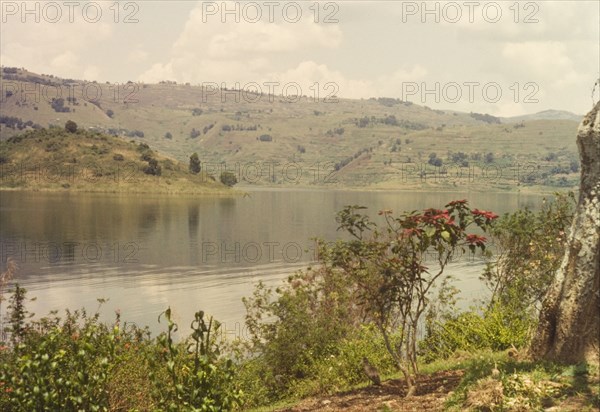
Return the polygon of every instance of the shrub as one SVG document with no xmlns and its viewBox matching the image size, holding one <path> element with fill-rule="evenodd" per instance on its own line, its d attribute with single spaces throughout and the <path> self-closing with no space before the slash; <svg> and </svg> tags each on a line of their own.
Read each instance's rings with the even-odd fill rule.
<svg viewBox="0 0 600 412">
<path fill-rule="evenodd" d="M 536 323 L 536 316 L 532 311 L 526 312 L 519 312 L 515 305 L 509 306 L 496 303 L 489 308 L 472 309 L 439 319 L 428 319 L 425 339 L 419 343 L 421 357 L 426 363 L 439 359 L 445 359 L 458 351 L 473 351 L 487 349 L 498 351 L 509 349 L 513 346 L 518 347 L 524 347 L 529 341 L 533 328 Z"/>
<path fill-rule="evenodd" d="M 491 300 L 509 304 L 520 304 L 520 309 L 516 306 L 516 311 L 526 311 L 532 306 L 539 306 L 553 277 L 561 262 L 568 230 L 572 220 L 575 201 L 573 192 L 566 195 L 557 195 L 554 201 L 545 201 L 539 212 L 534 212 L 526 208 L 503 216 L 496 223 L 491 233 L 495 253 L 491 255 L 486 268 L 481 278 L 492 292 Z"/>
<path fill-rule="evenodd" d="M 194 174 L 198 174 L 201 170 L 201 163 L 199 159 L 199 157 L 197 153 L 193 153 L 190 157 L 189 165 L 189 169 L 190 173 Z"/>
<path fill-rule="evenodd" d="M 323 373 L 324 365 L 329 357 L 340 355 L 339 346 L 344 339 L 351 339 L 352 331 L 359 328 L 361 312 L 354 303 L 356 297 L 347 277 L 326 267 L 318 269 L 312 269 L 290 276 L 284 286 L 275 290 L 259 282 L 250 298 L 243 299 L 247 311 L 246 325 L 250 340 L 241 342 L 242 350 L 247 356 L 240 373 L 242 389 L 250 398 L 246 400 L 251 404 L 261 404 L 295 394 L 314 392 L 334 387 L 315 387 L 309 382 Z M 256 382 L 256 376 L 261 376 L 260 383 Z"/>
<path fill-rule="evenodd" d="M 65 124 L 65 130 L 70 133 L 76 133 L 78 128 L 78 126 L 74 121 L 68 120 Z"/>
<path fill-rule="evenodd" d="M 241 392 L 235 388 L 233 383 L 234 373 L 233 362 L 229 359 L 220 359 L 220 351 L 214 337 L 221 325 L 217 322 L 213 323 L 212 317 L 206 322 L 202 311 L 196 312 L 191 326 L 193 333 L 186 343 L 177 345 L 173 341 L 172 335 L 177 329 L 177 325 L 172 321 L 170 307 L 162 314 L 167 322 L 167 332 L 160 335 L 157 339 L 158 344 L 161 349 L 160 353 L 159 364 L 154 366 L 150 377 L 157 391 L 157 402 L 161 410 L 178 412 L 187 410 L 194 411 L 198 410 L 215 411 L 229 410 L 241 403 Z M 166 366 L 166 380 L 154 371 Z"/>
<path fill-rule="evenodd" d="M 113 324 L 99 323 L 99 312 L 89 317 L 85 310 L 71 312 L 67 310 L 64 321 L 55 314 L 32 323 L 26 322 L 26 310 L 22 307 L 11 309 L 21 314 L 14 318 L 15 324 L 21 325 L 19 338 L 12 347 L 0 346 L 0 410 L 9 412 L 18 411 L 110 411 L 124 410 L 205 411 L 226 411 L 240 405 L 241 394 L 234 384 L 234 369 L 231 361 L 220 356 L 219 343 L 214 337 L 220 325 L 211 319 L 206 323 L 202 312 L 197 312 L 192 327 L 192 335 L 185 341 L 175 345 L 171 336 L 177 327 L 171 320 L 169 309 L 163 314 L 168 321 L 168 331 L 152 339 L 148 330 L 122 324 L 118 313 Z M 11 300 L 25 301 L 25 290 L 18 289 Z"/>
<path fill-rule="evenodd" d="M 221 173 L 220 178 L 221 183 L 225 185 L 230 187 L 234 186 L 238 182 L 234 172 L 225 171 Z"/>
<path fill-rule="evenodd" d="M 143 170 L 145 174 L 160 176 L 162 173 L 162 169 L 157 160 L 151 157 L 148 161 L 148 166 L 146 166 Z"/>
</svg>

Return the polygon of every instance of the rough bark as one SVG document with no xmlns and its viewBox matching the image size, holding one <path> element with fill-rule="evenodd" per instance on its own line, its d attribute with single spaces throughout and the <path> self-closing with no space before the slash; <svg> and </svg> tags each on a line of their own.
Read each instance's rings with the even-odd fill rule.
<svg viewBox="0 0 600 412">
<path fill-rule="evenodd" d="M 577 141 L 581 163 L 581 176 L 579 200 L 567 242 L 565 255 L 545 298 L 540 315 L 539 324 L 530 348 L 531 355 L 536 359 L 544 359 L 568 363 L 575 363 L 583 361 L 599 364 L 600 316 L 600 101 L 592 110 L 587 114 L 578 128 Z"/>
</svg>

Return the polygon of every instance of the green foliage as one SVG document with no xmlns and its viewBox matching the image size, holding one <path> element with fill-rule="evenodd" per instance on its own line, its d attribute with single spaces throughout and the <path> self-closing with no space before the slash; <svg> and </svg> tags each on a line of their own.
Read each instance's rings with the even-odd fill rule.
<svg viewBox="0 0 600 412">
<path fill-rule="evenodd" d="M 354 303 L 356 296 L 349 283 L 349 279 L 339 272 L 325 267 L 296 273 L 288 278 L 284 286 L 275 290 L 267 287 L 260 281 L 251 297 L 243 300 L 247 310 L 246 324 L 250 340 L 240 343 L 240 356 L 247 360 L 240 371 L 242 386 L 250 404 L 262 404 L 289 396 L 310 393 L 310 386 L 316 391 L 330 389 L 322 375 L 323 367 L 331 356 L 339 356 L 342 343 L 351 341 L 360 324 L 361 310 Z M 322 381 L 317 389 L 310 381 Z M 342 385 L 337 379 L 332 385 Z"/>
<path fill-rule="evenodd" d="M 494 252 L 481 278 L 492 292 L 491 302 L 497 302 L 504 304 L 518 305 L 513 308 L 517 311 L 527 311 L 533 306 L 539 307 L 549 285 L 562 260 L 568 230 L 572 220 L 574 208 L 574 195 L 571 191 L 568 195 L 556 195 L 555 201 L 545 201 L 539 212 L 534 212 L 526 208 L 503 216 L 498 221 L 490 233 L 495 247 Z"/>
<path fill-rule="evenodd" d="M 8 308 L 9 314 L 8 323 L 9 321 L 9 326 L 7 329 L 11 336 L 11 341 L 14 347 L 21 342 L 25 336 L 28 326 L 27 321 L 32 315 L 27 310 L 25 306 L 26 298 L 26 289 L 20 287 L 18 282 L 10 299 Z"/>
<path fill-rule="evenodd" d="M 523 347 L 527 345 L 537 322 L 538 309 L 555 273 L 561 262 L 568 229 L 571 221 L 574 207 L 573 193 L 566 196 L 558 194 L 553 202 L 545 201 L 540 211 L 536 212 L 526 209 L 507 214 L 498 219 L 489 232 L 495 245 L 494 252 L 488 256 L 488 263 L 480 279 L 493 291 L 489 300 L 482 302 L 483 306 L 460 312 L 455 308 L 456 301 L 446 294 L 448 289 L 441 288 L 437 302 L 427 314 L 426 337 L 420 344 L 420 354 L 427 363 L 440 358 L 445 359 L 457 351 L 470 351 L 482 349 L 503 350 L 512 346 Z"/>
<path fill-rule="evenodd" d="M 233 387 L 234 368 L 231 359 L 219 360 L 220 350 L 210 333 L 216 333 L 220 325 L 209 318 L 208 325 L 204 319 L 204 311 L 196 312 L 194 320 L 191 325 L 193 332 L 187 346 L 182 344 L 176 345 L 173 341 L 173 333 L 177 331 L 177 325 L 172 321 L 170 307 L 163 314 L 167 322 L 167 333 L 162 334 L 157 338 L 158 344 L 162 349 L 160 360 L 160 364 L 166 366 L 168 378 L 166 382 L 153 371 L 150 376 L 159 392 L 158 403 L 162 410 L 169 411 L 216 411 L 229 410 L 240 404 L 241 392 Z"/>
<path fill-rule="evenodd" d="M 17 411 L 48 410 L 75 411 L 79 410 L 100 411 L 108 411 L 108 399 L 107 384 L 110 370 L 116 360 L 115 353 L 115 342 L 120 334 L 118 326 L 111 328 L 98 322 L 98 314 L 89 318 L 84 311 L 71 313 L 67 311 L 67 318 L 61 323 L 59 318 L 46 319 L 35 325 L 29 325 L 9 357 L 0 366 L 0 380 L 5 386 L 4 394 L 0 396 L 0 406 L 3 411 Z"/>
<path fill-rule="evenodd" d="M 70 120 L 68 120 L 65 124 L 65 130 L 70 133 L 76 133 L 78 128 L 78 126 L 74 121 Z"/>
<path fill-rule="evenodd" d="M 535 318 L 533 314 L 516 311 L 514 306 L 507 306 L 497 303 L 488 308 L 477 308 L 445 316 L 441 319 L 434 319 L 428 316 L 425 337 L 419 344 L 421 358 L 425 362 L 431 362 L 438 359 L 446 359 L 456 352 L 463 351 L 471 352 L 485 349 L 498 350 L 505 350 L 512 347 L 523 347 L 528 343 L 532 329 L 535 324 Z"/>
<path fill-rule="evenodd" d="M 386 225 L 381 229 L 366 216 L 356 212 L 362 207 L 348 206 L 338 214 L 339 227 L 353 236 L 355 240 L 338 243 L 328 251 L 324 258 L 331 260 L 332 264 L 352 279 L 358 290 L 358 301 L 365 309 L 382 334 L 389 353 L 409 381 L 411 373 L 417 373 L 417 334 L 421 316 L 427 307 L 429 291 L 443 273 L 446 266 L 457 251 L 468 248 L 473 252 L 477 249 L 485 250 L 485 237 L 467 232 L 471 225 L 486 231 L 497 216 L 493 213 L 469 208 L 466 200 L 449 202 L 444 210 L 427 209 L 420 213 L 412 211 L 393 218 L 392 211 L 384 210 L 379 212 L 385 219 Z M 425 256 L 433 256 L 438 266 L 434 271 L 425 265 Z M 396 331 L 400 338 L 399 344 L 393 346 L 390 341 L 390 331 Z"/>
<path fill-rule="evenodd" d="M 26 311 L 22 303 L 25 299 L 25 291 L 19 287 L 12 296 L 13 307 L 12 334 L 19 337 L 11 347 L 0 346 L 0 410 L 8 412 L 53 411 L 105 411 L 128 410 L 219 411 L 230 410 L 240 404 L 241 393 L 233 385 L 234 368 L 231 360 L 219 358 L 219 346 L 213 336 L 218 329 L 216 322 L 205 323 L 202 312 L 198 312 L 192 325 L 193 333 L 187 342 L 175 344 L 171 337 L 177 326 L 170 320 L 170 310 L 164 313 L 169 323 L 168 332 L 152 340 L 148 330 L 121 324 L 119 314 L 112 325 L 99 322 L 99 312 L 89 317 L 85 310 L 71 312 L 67 310 L 64 321 L 55 315 L 33 322 L 26 322 Z"/>
<path fill-rule="evenodd" d="M 227 186 L 231 187 L 238 183 L 237 179 L 234 173 L 229 171 L 225 171 L 221 173 L 220 178 L 221 183 L 222 183 Z"/>
<path fill-rule="evenodd" d="M 506 354 L 479 352 L 460 364 L 465 372 L 461 382 L 454 392 L 446 401 L 444 410 L 455 411 L 510 411 L 514 412 L 531 411 L 555 410 L 598 410 L 597 398 L 600 392 L 600 388 L 592 383 L 599 380 L 597 367 L 585 364 L 575 365 L 560 365 L 543 362 L 518 361 L 506 358 Z M 562 408 L 561 401 L 568 397 L 570 398 Z M 492 376 L 493 368 L 497 370 L 497 376 Z"/>
<path fill-rule="evenodd" d="M 289 396 L 294 397 L 338 390 L 367 378 L 361 372 L 361 358 L 366 357 L 386 372 L 398 367 L 409 378 L 411 372 L 417 372 L 416 359 L 417 329 L 420 317 L 427 306 L 429 290 L 443 272 L 445 266 L 456 251 L 467 247 L 472 250 L 485 248 L 485 237 L 466 232 L 471 225 L 486 229 L 496 217 L 493 213 L 469 208 L 465 200 L 448 203 L 446 210 L 426 209 L 422 213 L 412 212 L 393 217 L 390 211 L 380 211 L 386 222 L 382 228 L 361 212 L 365 207 L 349 206 L 338 213 L 338 226 L 354 239 L 328 244 L 318 241 L 319 266 L 291 276 L 284 287 L 273 290 L 259 283 L 250 299 L 244 299 L 247 311 L 246 324 L 251 340 L 237 349 L 251 361 L 245 362 L 241 374 L 246 392 L 255 395 L 248 403 L 259 404 Z M 425 265 L 426 252 L 436 256 L 439 269 L 430 271 Z"/>
<path fill-rule="evenodd" d="M 372 325 L 366 325 L 353 332 L 352 335 L 340 341 L 330 355 L 313 360 L 310 369 L 310 379 L 295 380 L 291 383 L 289 391 L 293 397 L 304 397 L 315 394 L 322 393 L 330 394 L 341 391 L 354 385 L 368 381 L 362 367 L 362 358 L 366 356 L 381 374 L 390 374 L 396 371 L 396 366 L 391 358 L 387 354 L 385 344 L 379 331 Z"/>
</svg>

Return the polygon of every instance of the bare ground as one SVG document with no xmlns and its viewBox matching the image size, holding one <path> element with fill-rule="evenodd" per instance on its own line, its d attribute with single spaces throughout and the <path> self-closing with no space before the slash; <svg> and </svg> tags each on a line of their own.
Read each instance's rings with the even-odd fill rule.
<svg viewBox="0 0 600 412">
<path fill-rule="evenodd" d="M 416 395 L 406 398 L 406 386 L 404 380 L 400 379 L 391 380 L 383 382 L 381 386 L 372 386 L 336 394 L 330 396 L 304 399 L 298 404 L 292 407 L 279 410 L 279 412 L 337 411 L 407 411 L 424 411 L 429 412 L 442 411 L 445 400 L 460 382 L 464 372 L 460 370 L 441 371 L 430 375 L 420 375 L 417 379 L 417 385 L 418 389 Z"/>
</svg>

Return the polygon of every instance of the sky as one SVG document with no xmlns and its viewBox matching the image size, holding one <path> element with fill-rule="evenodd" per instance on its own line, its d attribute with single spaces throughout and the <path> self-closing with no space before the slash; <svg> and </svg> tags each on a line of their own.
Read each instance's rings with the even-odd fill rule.
<svg viewBox="0 0 600 412">
<path fill-rule="evenodd" d="M 585 114 L 599 97 L 598 87 L 592 96 L 594 84 L 600 77 L 600 1 L 298 1 L 271 1 L 239 2 L 153 1 L 30 1 L 1 1 L 0 65 L 68 78 L 124 83 L 128 81 L 152 83 L 168 80 L 184 83 L 218 85 L 287 95 L 302 94 L 317 99 L 338 96 L 344 98 L 393 97 L 438 109 L 488 113 L 498 116 L 513 116 L 553 109 Z"/>
</svg>

